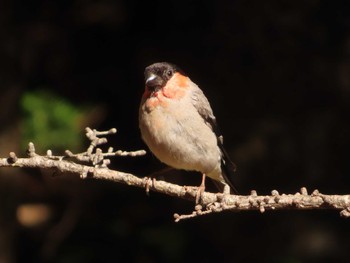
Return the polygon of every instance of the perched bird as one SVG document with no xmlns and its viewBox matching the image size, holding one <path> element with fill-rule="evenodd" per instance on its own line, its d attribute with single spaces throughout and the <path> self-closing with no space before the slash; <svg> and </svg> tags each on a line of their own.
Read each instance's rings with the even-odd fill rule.
<svg viewBox="0 0 350 263">
<path fill-rule="evenodd" d="M 223 138 L 218 129 L 210 104 L 201 89 L 180 69 L 176 65 L 165 62 L 151 64 L 145 70 L 145 90 L 141 102 L 139 110 L 139 126 L 144 141 L 155 156 L 162 162 L 174 168 L 202 172 L 202 182 L 197 193 L 196 203 L 205 188 L 205 177 L 207 176 L 216 181 L 220 182 L 225 193 L 230 193 L 230 188 L 235 189 L 232 182 L 233 175 L 236 169 L 235 164 L 230 160 L 228 155 L 223 146 Z"/>
</svg>

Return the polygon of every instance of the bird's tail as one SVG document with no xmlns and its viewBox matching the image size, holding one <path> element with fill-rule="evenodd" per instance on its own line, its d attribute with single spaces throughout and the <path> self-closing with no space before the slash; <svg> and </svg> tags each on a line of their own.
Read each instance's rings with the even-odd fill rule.
<svg viewBox="0 0 350 263">
<path fill-rule="evenodd" d="M 234 180 L 235 174 L 237 167 L 231 160 L 228 154 L 224 148 L 222 143 L 219 143 L 219 146 L 222 153 L 221 164 L 222 175 L 225 181 L 230 187 L 232 193 L 237 194 L 239 193 L 234 185 Z"/>
</svg>

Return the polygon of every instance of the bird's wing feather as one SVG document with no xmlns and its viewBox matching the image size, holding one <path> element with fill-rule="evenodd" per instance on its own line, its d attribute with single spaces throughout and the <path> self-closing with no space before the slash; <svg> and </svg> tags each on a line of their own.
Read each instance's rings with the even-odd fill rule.
<svg viewBox="0 0 350 263">
<path fill-rule="evenodd" d="M 236 166 L 230 159 L 226 151 L 223 146 L 223 138 L 216 122 L 216 119 L 214 115 L 210 105 L 202 90 L 197 87 L 194 87 L 192 95 L 192 102 L 194 106 L 207 125 L 211 128 L 216 135 L 217 139 L 217 142 L 222 154 L 222 164 L 223 176 L 225 180 L 230 186 L 233 190 L 237 192 L 234 187 L 232 182 L 234 175 L 235 170 L 236 172 Z"/>
</svg>

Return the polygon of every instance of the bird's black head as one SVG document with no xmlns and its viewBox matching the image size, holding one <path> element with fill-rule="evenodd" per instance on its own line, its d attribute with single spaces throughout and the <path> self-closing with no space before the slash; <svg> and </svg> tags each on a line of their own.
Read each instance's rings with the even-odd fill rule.
<svg viewBox="0 0 350 263">
<path fill-rule="evenodd" d="M 151 90 L 154 90 L 159 89 L 165 86 L 167 82 L 175 73 L 179 72 L 183 75 L 185 75 L 176 65 L 169 63 L 165 62 L 161 62 L 159 63 L 155 63 L 147 67 L 146 68 L 144 73 L 145 77 L 145 83 L 147 87 Z"/>
</svg>

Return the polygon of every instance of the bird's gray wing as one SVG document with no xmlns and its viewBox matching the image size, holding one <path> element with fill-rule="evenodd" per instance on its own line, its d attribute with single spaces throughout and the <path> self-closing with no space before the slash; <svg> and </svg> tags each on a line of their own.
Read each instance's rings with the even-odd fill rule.
<svg viewBox="0 0 350 263">
<path fill-rule="evenodd" d="M 233 181 L 234 174 L 236 170 L 236 166 L 230 159 L 223 145 L 223 137 L 219 129 L 214 115 L 210 105 L 202 90 L 197 87 L 193 90 L 192 97 L 192 102 L 194 106 L 207 125 L 212 129 L 216 136 L 218 145 L 222 153 L 222 161 L 221 159 L 222 164 L 223 176 L 225 180 L 235 192 L 236 191 L 232 181 Z"/>
</svg>

